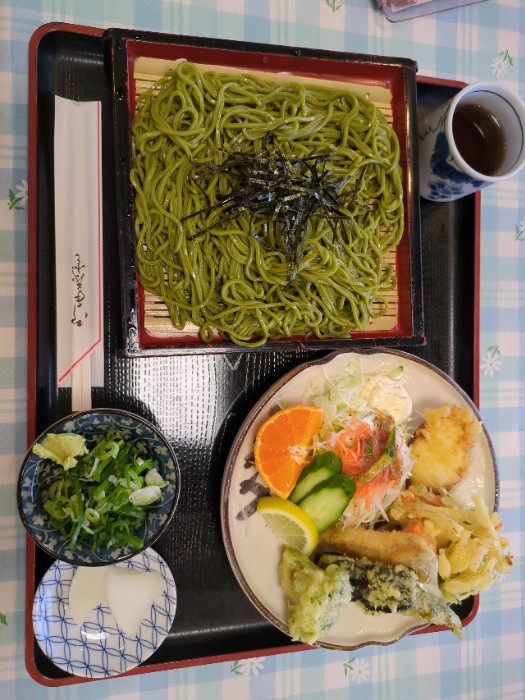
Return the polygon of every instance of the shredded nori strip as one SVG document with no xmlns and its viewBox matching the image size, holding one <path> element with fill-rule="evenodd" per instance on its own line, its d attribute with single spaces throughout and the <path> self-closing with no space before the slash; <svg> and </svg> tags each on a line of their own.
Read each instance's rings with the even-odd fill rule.
<svg viewBox="0 0 525 700">
<path fill-rule="evenodd" d="M 217 204 L 205 207 L 181 220 L 183 221 L 201 215 L 210 216 L 218 211 L 219 217 L 187 238 L 192 240 L 239 217 L 264 217 L 278 224 L 280 250 L 285 254 L 289 269 L 289 282 L 293 281 L 298 272 L 304 253 L 309 219 L 322 216 L 336 235 L 341 222 L 349 219 L 346 208 L 350 206 L 369 207 L 356 199 L 356 195 L 360 182 L 350 191 L 343 192 L 351 178 L 338 180 L 326 165 L 332 154 L 317 154 L 313 151 L 305 156 L 286 156 L 276 149 L 271 151 L 264 145 L 259 152 L 253 153 L 237 153 L 229 155 L 220 165 L 207 166 L 208 173 L 226 172 L 234 183 L 230 193 L 222 196 Z M 262 245 L 267 244 L 258 235 L 257 239 Z"/>
</svg>

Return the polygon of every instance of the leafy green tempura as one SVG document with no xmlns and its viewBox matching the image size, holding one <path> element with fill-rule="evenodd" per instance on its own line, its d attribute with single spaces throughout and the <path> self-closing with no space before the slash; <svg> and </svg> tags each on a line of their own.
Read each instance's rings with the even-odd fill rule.
<svg viewBox="0 0 525 700">
<path fill-rule="evenodd" d="M 289 631 L 293 639 L 309 644 L 313 644 L 328 633 L 343 608 L 352 599 L 352 589 L 347 572 L 335 564 L 324 569 L 317 566 L 306 556 L 291 548 L 284 549 L 279 569 L 279 575 L 282 588 L 289 598 L 290 615 L 288 619 Z"/>
<path fill-rule="evenodd" d="M 134 445 L 124 440 L 120 433 L 112 428 L 101 441 L 88 451 L 81 436 L 74 436 L 81 441 L 68 440 L 78 446 L 77 455 L 65 455 L 49 448 L 57 443 L 56 436 L 43 445 L 35 445 L 33 451 L 43 458 L 51 459 L 64 467 L 64 475 L 52 483 L 48 491 L 44 493 L 43 506 L 50 517 L 50 523 L 65 539 L 69 550 L 74 551 L 81 542 L 94 550 L 107 547 L 143 546 L 143 540 L 136 535 L 136 530 L 145 521 L 146 507 L 161 498 L 161 488 L 167 484 L 158 473 L 151 458 L 143 459 Z"/>
<path fill-rule="evenodd" d="M 438 591 L 425 590 L 420 584 L 415 570 L 403 564 L 391 565 L 371 561 L 366 558 L 355 559 L 344 555 L 332 554 L 322 554 L 318 561 L 319 566 L 327 569 L 335 565 L 347 573 L 353 589 L 354 600 L 361 603 L 366 612 L 373 614 L 380 612 L 399 612 L 417 619 L 421 622 L 449 627 L 457 637 L 462 637 L 461 621 Z"/>
</svg>

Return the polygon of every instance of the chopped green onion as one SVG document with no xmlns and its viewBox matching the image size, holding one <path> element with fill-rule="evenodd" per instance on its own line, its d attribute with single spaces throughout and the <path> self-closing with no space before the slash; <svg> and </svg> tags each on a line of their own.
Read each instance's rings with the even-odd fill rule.
<svg viewBox="0 0 525 700">
<path fill-rule="evenodd" d="M 168 484 L 157 471 L 152 458 L 144 459 L 133 444 L 125 441 L 117 431 L 111 429 L 103 439 L 88 452 L 79 457 L 76 466 L 67 470 L 61 478 L 51 484 L 44 496 L 43 506 L 50 518 L 51 524 L 66 540 L 68 549 L 72 551 L 80 544 L 85 544 L 93 550 L 103 547 L 143 546 L 143 540 L 135 534 L 137 527 L 144 523 L 146 512 L 145 508 L 161 498 L 161 486 Z"/>
<path fill-rule="evenodd" d="M 99 522 L 101 517 L 99 511 L 98 512 L 95 508 L 87 507 L 85 513 L 86 518 L 89 522 L 94 524 Z"/>
<path fill-rule="evenodd" d="M 154 468 L 149 470 L 145 477 L 145 482 L 147 486 L 158 486 L 161 488 L 167 485 L 167 483 L 158 472 L 156 468 Z"/>
<path fill-rule="evenodd" d="M 133 505 L 146 506 L 151 504 L 160 499 L 161 495 L 161 491 L 159 486 L 151 485 L 135 491 L 129 494 L 129 500 Z"/>
</svg>

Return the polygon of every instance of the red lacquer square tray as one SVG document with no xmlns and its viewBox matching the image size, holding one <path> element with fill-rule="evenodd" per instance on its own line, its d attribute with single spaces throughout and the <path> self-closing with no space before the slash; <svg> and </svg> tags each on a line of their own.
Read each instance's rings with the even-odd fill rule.
<svg viewBox="0 0 525 700">
<path fill-rule="evenodd" d="M 294 80 L 358 92 L 375 103 L 398 136 L 403 180 L 404 232 L 396 251 L 386 256 L 395 270 L 396 288 L 386 294 L 388 306 L 385 314 L 371 320 L 364 329 L 351 332 L 347 338 L 291 337 L 268 341 L 256 350 L 277 350 L 284 352 L 295 349 L 321 350 L 377 344 L 396 347 L 424 344 L 422 291 L 420 208 L 417 176 L 417 135 L 414 126 L 417 119 L 416 64 L 413 60 L 228 41 L 113 29 L 105 34 L 112 73 L 117 185 L 117 214 L 123 276 L 127 283 L 124 295 L 124 324 L 125 350 L 130 354 L 171 354 L 175 352 L 222 352 L 247 351 L 216 334 L 208 344 L 201 340 L 196 327 L 189 324 L 179 332 L 171 323 L 167 307 L 160 297 L 144 290 L 137 278 L 129 272 L 136 269 L 134 192 L 130 182 L 130 171 L 133 166 L 131 123 L 136 110 L 136 98 L 180 60 L 188 60 L 208 70 L 254 72 L 264 79 L 276 81 Z"/>
</svg>

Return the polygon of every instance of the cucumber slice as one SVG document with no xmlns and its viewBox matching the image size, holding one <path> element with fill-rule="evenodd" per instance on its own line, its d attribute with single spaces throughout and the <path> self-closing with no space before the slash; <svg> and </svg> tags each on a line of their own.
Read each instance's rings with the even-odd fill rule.
<svg viewBox="0 0 525 700">
<path fill-rule="evenodd" d="M 289 497 L 289 500 L 297 504 L 318 485 L 332 476 L 340 473 L 342 468 L 342 459 L 332 451 L 328 451 L 315 456 L 313 460 L 304 468 L 294 488 Z"/>
<path fill-rule="evenodd" d="M 324 531 L 338 520 L 348 505 L 355 492 L 355 483 L 354 479 L 344 474 L 336 474 L 319 484 L 303 499 L 298 503 L 299 507 L 306 511 L 310 516 L 314 522 L 319 533 Z"/>
</svg>

